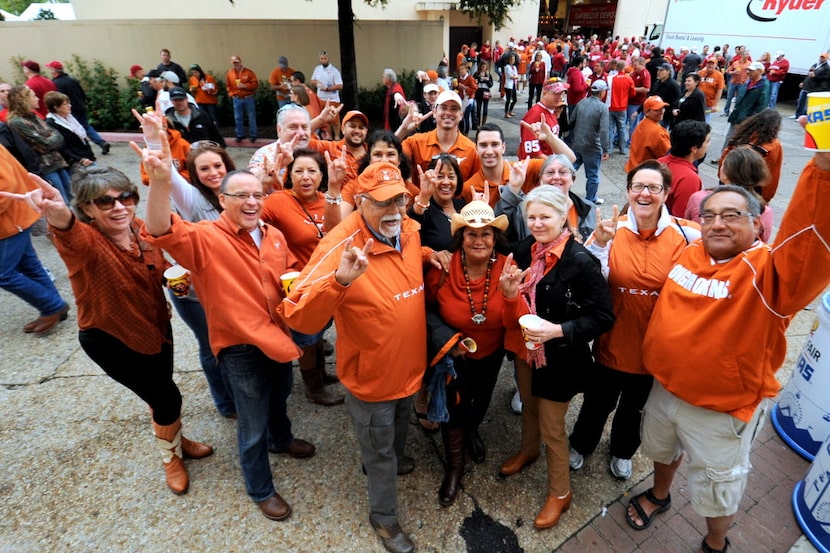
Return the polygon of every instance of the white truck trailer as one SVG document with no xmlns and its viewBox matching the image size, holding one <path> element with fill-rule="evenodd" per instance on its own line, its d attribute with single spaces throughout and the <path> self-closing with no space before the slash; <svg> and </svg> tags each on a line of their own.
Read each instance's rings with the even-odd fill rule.
<svg viewBox="0 0 830 553">
<path fill-rule="evenodd" d="M 790 74 L 806 75 L 810 66 L 818 61 L 819 55 L 830 47 L 830 0 L 669 0 L 662 28 L 658 22 L 649 26 L 647 38 L 663 48 L 672 47 L 677 51 L 682 47 L 690 48 L 696 47 L 699 53 L 704 45 L 710 45 L 710 53 L 716 45 L 729 44 L 732 52 L 737 45 L 747 46 L 753 59 L 758 59 L 763 52 L 770 52 L 774 60 L 776 50 L 783 50 L 791 65 Z"/>
</svg>

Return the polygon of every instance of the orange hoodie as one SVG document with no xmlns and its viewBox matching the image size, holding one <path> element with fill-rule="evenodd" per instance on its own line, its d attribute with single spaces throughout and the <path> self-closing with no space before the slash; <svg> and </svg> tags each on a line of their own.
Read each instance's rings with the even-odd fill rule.
<svg viewBox="0 0 830 553">
<path fill-rule="evenodd" d="M 786 330 L 793 316 L 826 289 L 830 280 L 830 171 L 821 171 L 811 160 L 802 173 L 773 245 L 768 246 L 759 241 L 736 257 L 720 263 L 713 261 L 698 241 L 687 248 L 670 271 L 649 323 L 643 346 L 643 361 L 648 371 L 671 393 L 696 406 L 729 414 L 743 421 L 749 421 L 757 406 L 765 398 L 775 396 L 780 387 L 775 375 L 786 356 Z"/>
</svg>

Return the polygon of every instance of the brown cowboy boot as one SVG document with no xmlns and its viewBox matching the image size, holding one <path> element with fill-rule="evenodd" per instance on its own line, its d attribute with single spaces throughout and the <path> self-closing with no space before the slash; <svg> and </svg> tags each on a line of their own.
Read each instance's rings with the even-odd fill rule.
<svg viewBox="0 0 830 553">
<path fill-rule="evenodd" d="M 153 429 L 162 455 L 168 487 L 176 494 L 183 494 L 187 492 L 189 485 L 189 477 L 183 461 L 181 426 L 181 419 L 177 419 L 173 424 L 164 426 L 153 422 Z"/>
</svg>

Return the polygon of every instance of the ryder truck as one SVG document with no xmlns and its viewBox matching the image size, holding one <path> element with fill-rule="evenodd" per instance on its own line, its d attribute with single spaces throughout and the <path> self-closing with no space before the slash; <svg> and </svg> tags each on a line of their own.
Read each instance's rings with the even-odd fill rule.
<svg viewBox="0 0 830 553">
<path fill-rule="evenodd" d="M 827 51 L 830 44 L 830 0 L 669 0 L 663 25 L 653 24 L 646 36 L 651 43 L 656 42 L 663 48 L 672 47 L 677 51 L 682 47 L 690 48 L 695 47 L 700 54 L 704 45 L 710 45 L 710 54 L 716 45 L 729 44 L 731 53 L 738 44 L 747 46 L 753 60 L 757 60 L 763 52 L 770 52 L 774 60 L 776 51 L 783 50 L 790 63 L 790 74 L 806 75 L 810 66 L 817 62 L 820 54 Z"/>
</svg>

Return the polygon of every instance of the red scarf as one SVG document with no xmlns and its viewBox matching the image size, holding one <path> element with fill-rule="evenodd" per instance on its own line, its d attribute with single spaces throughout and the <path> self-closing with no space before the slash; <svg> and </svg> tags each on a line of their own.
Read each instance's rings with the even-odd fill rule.
<svg viewBox="0 0 830 553">
<path fill-rule="evenodd" d="M 546 262 L 547 254 L 568 239 L 571 235 L 569 229 L 565 228 L 559 236 L 548 244 L 536 243 L 537 247 L 533 253 L 528 276 L 523 284 L 520 285 L 519 291 L 532 314 L 537 314 L 536 303 L 536 287 L 545 274 Z M 538 368 L 546 366 L 545 349 L 543 346 L 535 350 L 527 350 L 527 359 L 528 363 Z"/>
</svg>

